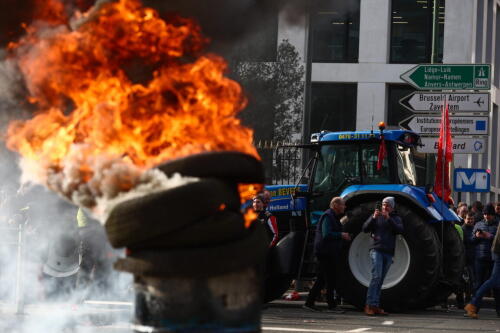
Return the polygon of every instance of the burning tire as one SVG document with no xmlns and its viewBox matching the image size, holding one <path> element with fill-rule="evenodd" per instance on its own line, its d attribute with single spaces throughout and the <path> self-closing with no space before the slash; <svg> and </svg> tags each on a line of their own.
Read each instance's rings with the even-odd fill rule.
<svg viewBox="0 0 500 333">
<path fill-rule="evenodd" d="M 202 180 L 120 203 L 111 212 L 105 224 L 106 231 L 110 242 L 115 248 L 124 247 L 140 247 L 149 246 L 149 241 L 176 232 L 180 232 L 187 226 L 195 223 L 201 219 L 211 216 L 225 209 L 236 212 L 240 209 L 239 194 L 235 186 L 223 181 L 212 179 L 202 179 Z"/>
<path fill-rule="evenodd" d="M 404 227 L 404 234 L 397 237 L 394 261 L 382 285 L 381 305 L 391 311 L 400 311 L 410 308 L 419 308 L 426 304 L 426 299 L 431 291 L 431 287 L 438 278 L 441 258 L 440 242 L 434 229 L 429 225 L 418 215 L 408 207 L 403 204 L 398 204 L 396 208 L 403 221 Z M 368 202 L 353 209 L 345 226 L 345 230 L 353 235 L 353 240 L 348 248 L 344 249 L 343 257 L 338 274 L 339 290 L 345 300 L 359 308 L 365 305 L 367 289 L 371 278 L 371 264 L 369 256 L 369 249 L 371 244 L 370 235 L 360 232 L 363 224 L 375 208 L 377 202 Z"/>
<path fill-rule="evenodd" d="M 208 153 L 202 153 L 174 160 L 158 166 L 160 170 L 169 176 L 175 173 L 179 173 L 185 176 L 219 178 L 227 180 L 236 183 L 264 183 L 264 171 L 261 162 L 247 154 L 236 152 L 210 152 Z"/>
</svg>

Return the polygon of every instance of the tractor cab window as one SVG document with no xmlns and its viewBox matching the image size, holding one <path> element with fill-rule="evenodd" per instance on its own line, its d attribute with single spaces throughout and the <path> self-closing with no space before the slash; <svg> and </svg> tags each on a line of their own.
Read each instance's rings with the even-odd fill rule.
<svg viewBox="0 0 500 333">
<path fill-rule="evenodd" d="M 389 168 L 389 158 L 385 157 L 381 164 L 381 168 L 377 168 L 380 143 L 361 143 L 359 144 L 348 144 L 326 145 L 321 148 L 320 155 L 315 174 L 313 186 L 314 191 L 331 193 L 338 195 L 346 187 L 353 184 L 386 184 L 391 183 Z M 391 146 L 387 143 L 387 150 Z"/>
<path fill-rule="evenodd" d="M 313 189 L 319 192 L 324 192 L 337 193 L 348 184 L 360 183 L 359 172 L 358 145 L 326 145 L 321 148 L 320 155 L 315 174 Z"/>
<path fill-rule="evenodd" d="M 379 153 L 380 145 L 379 143 L 374 143 L 372 144 L 365 144 L 361 145 L 361 168 L 362 180 L 364 184 L 386 184 L 391 183 L 389 169 L 389 159 L 386 155 L 378 169 L 378 157 Z M 386 143 L 388 150 L 390 144 Z"/>
<path fill-rule="evenodd" d="M 397 151 L 396 155 L 398 176 L 401 183 L 403 184 L 416 185 L 417 183 L 415 164 L 413 161 L 411 149 L 409 148 L 398 146 L 396 150 Z"/>
</svg>

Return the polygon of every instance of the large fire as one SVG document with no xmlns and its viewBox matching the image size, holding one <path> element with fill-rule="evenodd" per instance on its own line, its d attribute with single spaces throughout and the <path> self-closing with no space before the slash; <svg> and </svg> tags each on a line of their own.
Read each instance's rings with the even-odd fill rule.
<svg viewBox="0 0 500 333">
<path fill-rule="evenodd" d="M 24 177 L 45 184 L 73 200 L 72 190 L 91 185 L 97 174 L 120 165 L 134 170 L 115 179 L 123 192 L 134 186 L 145 171 L 163 162 L 191 154 L 208 151 L 239 151 L 258 157 L 252 142 L 252 131 L 242 126 L 236 116 L 247 104 L 239 84 L 223 75 L 227 64 L 219 56 L 201 53 L 208 41 L 193 20 L 177 17 L 164 21 L 155 10 L 143 7 L 139 0 L 122 0 L 102 4 L 83 14 L 76 12 L 70 18 L 59 0 L 39 1 L 38 20 L 26 27 L 26 35 L 19 41 L 10 45 L 11 60 L 15 61 L 23 75 L 29 92 L 29 100 L 37 111 L 32 119 L 13 122 L 8 128 L 7 147 L 21 153 Z M 91 208 L 96 203 L 82 202 Z M 97 191 L 91 188 L 82 191 Z"/>
</svg>

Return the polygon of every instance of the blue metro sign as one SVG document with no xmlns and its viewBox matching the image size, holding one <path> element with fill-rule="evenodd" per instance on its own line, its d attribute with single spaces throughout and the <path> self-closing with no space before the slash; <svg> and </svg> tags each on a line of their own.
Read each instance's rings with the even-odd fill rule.
<svg viewBox="0 0 500 333">
<path fill-rule="evenodd" d="M 478 169 L 458 168 L 454 170 L 454 191 L 459 192 L 490 192 L 490 174 L 488 170 L 482 169 Z"/>
</svg>

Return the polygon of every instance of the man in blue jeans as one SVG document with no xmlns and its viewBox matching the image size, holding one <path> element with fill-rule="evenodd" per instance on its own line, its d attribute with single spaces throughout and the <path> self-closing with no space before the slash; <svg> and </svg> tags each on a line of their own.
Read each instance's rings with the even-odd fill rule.
<svg viewBox="0 0 500 333">
<path fill-rule="evenodd" d="M 491 289 L 500 289 L 500 225 L 499 225 L 491 248 L 492 256 L 494 262 L 492 270 L 491 275 L 488 280 L 487 280 L 478 288 L 473 297 L 471 303 L 467 304 L 464 309 L 466 310 L 466 316 L 476 319 L 478 319 L 478 312 L 481 306 L 482 299 L 485 294 Z M 496 308 L 497 316 L 500 317 L 500 306 L 499 301 L 496 297 L 495 301 L 496 303 Z"/>
<path fill-rule="evenodd" d="M 362 232 L 371 233 L 373 243 L 370 252 L 372 267 L 372 276 L 368 289 L 366 303 L 364 311 L 366 315 L 389 315 L 380 306 L 380 297 L 382 285 L 386 275 L 391 265 L 395 250 L 396 235 L 403 232 L 403 224 L 401 218 L 394 212 L 395 206 L 395 201 L 394 197 L 387 197 L 383 199 L 381 210 L 377 207 L 374 212 L 363 225 Z"/>
</svg>

